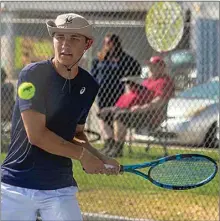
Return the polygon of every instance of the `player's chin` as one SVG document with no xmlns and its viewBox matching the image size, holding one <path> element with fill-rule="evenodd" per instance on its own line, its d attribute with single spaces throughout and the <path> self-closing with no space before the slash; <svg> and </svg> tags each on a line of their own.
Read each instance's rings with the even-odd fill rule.
<svg viewBox="0 0 220 221">
<path fill-rule="evenodd" d="M 68 66 L 68 65 L 72 65 L 74 62 L 73 56 L 61 56 L 59 60 L 61 64 Z"/>
</svg>

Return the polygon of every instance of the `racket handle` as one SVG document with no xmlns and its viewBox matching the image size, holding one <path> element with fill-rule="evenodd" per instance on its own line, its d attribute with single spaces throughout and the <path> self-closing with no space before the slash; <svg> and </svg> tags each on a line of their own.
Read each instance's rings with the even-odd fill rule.
<svg viewBox="0 0 220 221">
<path fill-rule="evenodd" d="M 105 164 L 104 165 L 106 169 L 114 168 L 114 166 L 113 165 Z M 84 167 L 83 170 L 85 170 Z"/>
<path fill-rule="evenodd" d="M 103 165 L 107 168 L 105 169 L 114 168 L 114 166 L 113 165 L 105 164 Z M 123 165 L 120 165 L 120 171 L 118 172 L 122 173 L 123 171 Z M 85 171 L 84 167 L 83 170 Z"/>
</svg>

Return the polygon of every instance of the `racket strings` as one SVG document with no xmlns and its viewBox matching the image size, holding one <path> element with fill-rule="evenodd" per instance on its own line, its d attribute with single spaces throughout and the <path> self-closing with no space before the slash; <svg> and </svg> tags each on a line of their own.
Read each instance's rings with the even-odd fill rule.
<svg viewBox="0 0 220 221">
<path fill-rule="evenodd" d="M 197 184 L 205 180 L 211 176 L 215 171 L 215 165 L 211 161 L 205 160 L 180 159 L 182 160 L 178 160 L 168 161 L 152 168 L 149 175 L 152 179 L 158 182 L 163 184 L 181 186 L 192 185 Z"/>
</svg>

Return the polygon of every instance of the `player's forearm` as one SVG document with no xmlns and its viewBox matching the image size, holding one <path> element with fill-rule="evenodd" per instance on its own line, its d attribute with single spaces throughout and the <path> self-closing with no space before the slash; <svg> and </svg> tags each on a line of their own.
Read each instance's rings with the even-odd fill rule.
<svg viewBox="0 0 220 221">
<path fill-rule="evenodd" d="M 84 146 L 86 149 L 98 158 L 103 161 L 107 158 L 102 154 L 95 148 L 89 143 L 87 141 Z"/>
<path fill-rule="evenodd" d="M 61 137 L 57 135 L 53 132 L 46 128 L 45 128 L 44 132 L 40 135 L 38 139 L 33 144 L 44 150 L 52 154 L 53 154 L 74 159 L 79 159 L 82 153 L 83 148 L 79 145 L 74 144 L 65 140 Z"/>
<path fill-rule="evenodd" d="M 103 161 L 107 159 L 107 157 L 102 154 L 95 148 L 90 144 L 87 137 L 84 132 L 80 132 L 76 134 L 75 139 L 76 137 L 76 142 L 80 142 L 81 140 L 81 144 L 80 145 L 84 147 L 90 152 L 101 160 Z"/>
<path fill-rule="evenodd" d="M 104 161 L 108 159 L 108 157 L 99 152 L 99 151 L 88 143 L 87 149 L 94 155 L 98 158 L 104 162 L 106 162 Z"/>
</svg>

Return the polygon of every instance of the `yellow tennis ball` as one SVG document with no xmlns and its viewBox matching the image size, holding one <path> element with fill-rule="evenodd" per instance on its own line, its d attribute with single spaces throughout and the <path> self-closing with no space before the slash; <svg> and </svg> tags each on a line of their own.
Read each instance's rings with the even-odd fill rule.
<svg viewBox="0 0 220 221">
<path fill-rule="evenodd" d="M 36 90 L 34 85 L 30 82 L 25 82 L 21 83 L 18 89 L 18 95 L 21 99 L 28 100 L 34 97 L 35 93 L 35 89 Z"/>
</svg>

